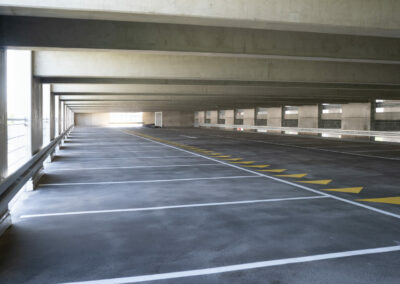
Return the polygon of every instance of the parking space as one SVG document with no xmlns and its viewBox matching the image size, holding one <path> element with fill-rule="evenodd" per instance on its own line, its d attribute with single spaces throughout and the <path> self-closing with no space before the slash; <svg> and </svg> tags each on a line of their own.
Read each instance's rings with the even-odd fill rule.
<svg viewBox="0 0 400 284">
<path fill-rule="evenodd" d="M 400 276 L 397 267 L 400 263 L 400 216 L 396 199 L 400 194 L 396 189 L 398 160 L 340 154 L 340 158 L 333 159 L 337 154 L 313 148 L 330 147 L 337 141 L 307 138 L 308 149 L 276 145 L 279 136 L 197 129 L 132 129 L 76 128 L 58 153 L 54 163 L 49 164 L 37 190 L 23 195 L 13 211 L 14 225 L 0 240 L 0 276 L 4 283 L 131 283 L 149 281 L 156 283 L 371 283 L 378 279 L 380 283 L 391 283 Z M 291 140 L 294 146 L 305 145 L 307 141 L 297 137 Z M 392 198 L 392 202 L 371 202 L 364 199 Z M 258 142 L 274 140 L 273 144 Z M 344 148 L 347 142 L 338 141 Z M 396 146 L 387 144 L 391 151 Z"/>
</svg>

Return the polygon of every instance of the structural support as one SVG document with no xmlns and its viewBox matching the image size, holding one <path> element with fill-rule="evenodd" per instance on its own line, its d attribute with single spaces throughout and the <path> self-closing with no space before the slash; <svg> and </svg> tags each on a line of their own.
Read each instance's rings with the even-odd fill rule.
<svg viewBox="0 0 400 284">
<path fill-rule="evenodd" d="M 305 106 L 299 106 L 298 111 L 298 127 L 303 128 L 317 128 L 320 126 L 318 126 L 320 118 L 320 112 L 319 105 L 307 105 Z"/>
<path fill-rule="evenodd" d="M 371 121 L 373 117 L 372 112 L 372 103 L 350 103 L 342 105 L 342 130 L 371 130 Z"/>
<path fill-rule="evenodd" d="M 234 119 L 235 117 L 234 112 L 236 111 L 232 110 L 225 110 L 225 124 L 228 125 L 233 125 L 234 123 Z"/>
<path fill-rule="evenodd" d="M 272 108 L 267 108 L 267 126 L 281 127 L 282 125 L 282 120 L 283 114 L 282 107 L 276 107 Z"/>
<path fill-rule="evenodd" d="M 211 120 L 210 123 L 213 124 L 218 124 L 218 110 L 214 110 L 212 111 L 211 112 L 211 118 L 210 116 Z"/>
<path fill-rule="evenodd" d="M 244 112 L 243 124 L 246 125 L 250 126 L 254 126 L 255 124 L 255 109 L 245 109 Z"/>
<path fill-rule="evenodd" d="M 6 53 L 5 49 L 0 49 L 0 182 L 7 176 L 8 154 L 8 145 L 7 124 L 7 103 L 6 80 Z"/>
</svg>

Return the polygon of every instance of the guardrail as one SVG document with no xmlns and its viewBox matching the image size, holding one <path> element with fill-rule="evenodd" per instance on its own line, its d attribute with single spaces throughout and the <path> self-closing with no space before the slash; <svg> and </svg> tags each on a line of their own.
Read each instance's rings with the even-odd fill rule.
<svg viewBox="0 0 400 284">
<path fill-rule="evenodd" d="M 343 135 L 356 136 L 375 137 L 396 138 L 400 138 L 400 131 L 374 131 L 352 130 L 333 129 L 317 128 L 310 128 L 288 127 L 283 127 L 261 126 L 237 125 L 213 124 L 198 123 L 198 126 L 203 127 L 210 127 L 230 129 L 234 129 L 238 128 L 248 130 L 278 131 L 293 132 L 303 133 L 322 134 Z"/>
<path fill-rule="evenodd" d="M 44 162 L 47 158 L 55 149 L 57 145 L 61 143 L 63 138 L 70 132 L 73 126 L 71 126 L 55 139 L 52 141 L 44 148 L 36 154 L 28 161 L 12 174 L 5 179 L 0 185 L 0 223 L 8 211 L 8 204 L 12 199 L 25 184 L 29 179 L 33 177 L 38 170 L 42 167 Z"/>
</svg>

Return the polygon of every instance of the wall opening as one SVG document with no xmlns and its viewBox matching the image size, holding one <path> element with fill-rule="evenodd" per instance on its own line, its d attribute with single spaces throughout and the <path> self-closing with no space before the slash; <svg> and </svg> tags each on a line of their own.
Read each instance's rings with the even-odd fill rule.
<svg viewBox="0 0 400 284">
<path fill-rule="evenodd" d="M 7 50 L 6 54 L 7 62 L 7 109 L 8 119 L 7 123 L 8 131 L 8 174 L 12 173 L 25 163 L 31 156 L 29 152 L 30 144 L 30 101 L 32 78 L 31 51 L 19 50 Z"/>
</svg>

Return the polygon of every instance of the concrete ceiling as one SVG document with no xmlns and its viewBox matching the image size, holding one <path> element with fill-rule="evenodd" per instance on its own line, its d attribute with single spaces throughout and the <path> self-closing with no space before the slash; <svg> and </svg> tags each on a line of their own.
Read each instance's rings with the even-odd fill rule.
<svg viewBox="0 0 400 284">
<path fill-rule="evenodd" d="M 9 48 L 28 48 L 34 50 L 34 75 L 44 83 L 52 84 L 52 91 L 75 112 L 122 111 L 199 110 L 223 108 L 357 102 L 379 99 L 400 99 L 400 1 L 380 0 L 372 1 L 356 0 L 348 1 L 290 0 L 251 1 L 247 0 L 167 1 L 38 1 L 0 0 L 0 45 Z"/>
</svg>

